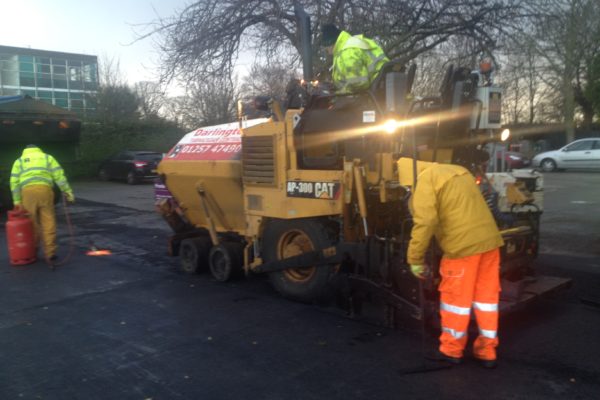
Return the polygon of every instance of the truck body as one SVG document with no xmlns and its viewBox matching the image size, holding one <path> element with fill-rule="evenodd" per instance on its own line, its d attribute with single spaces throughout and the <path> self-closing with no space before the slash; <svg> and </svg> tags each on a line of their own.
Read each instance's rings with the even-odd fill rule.
<svg viewBox="0 0 600 400">
<path fill-rule="evenodd" d="M 28 96 L 0 96 L 0 209 L 9 209 L 12 205 L 9 180 L 12 166 L 15 160 L 19 158 L 24 148 L 29 144 L 34 144 L 38 146 L 45 152 L 54 156 L 64 168 L 69 168 L 70 164 L 77 160 L 79 153 L 81 122 L 75 113 L 32 98 Z"/>
</svg>

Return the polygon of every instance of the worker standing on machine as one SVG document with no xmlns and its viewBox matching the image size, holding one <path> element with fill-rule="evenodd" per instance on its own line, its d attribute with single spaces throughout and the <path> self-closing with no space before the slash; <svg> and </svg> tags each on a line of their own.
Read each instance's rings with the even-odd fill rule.
<svg viewBox="0 0 600 400">
<path fill-rule="evenodd" d="M 367 89 L 378 74 L 384 64 L 389 61 L 381 47 L 374 41 L 361 35 L 351 36 L 347 31 L 342 31 L 333 24 L 325 24 L 322 29 L 322 44 L 326 49 L 329 55 L 333 55 L 332 78 L 337 94 L 347 94 L 356 93 Z"/>
<path fill-rule="evenodd" d="M 434 235 L 443 252 L 440 268 L 441 281 L 439 286 L 440 296 L 440 309 L 442 330 L 439 349 L 443 359 L 456 364 L 461 363 L 466 345 L 471 310 L 473 306 L 480 333 L 473 343 L 473 354 L 486 368 L 494 368 L 496 364 L 496 348 L 498 344 L 498 306 L 500 286 L 499 251 L 503 241 L 493 217 L 471 173 L 466 169 L 457 165 L 431 163 L 418 161 L 417 166 L 418 176 L 410 204 L 413 216 L 413 226 L 407 256 L 413 275 L 424 280 L 429 271 L 425 261 L 425 254 Z M 402 185 L 413 185 L 413 159 L 404 158 L 399 161 L 400 181 Z"/>
<path fill-rule="evenodd" d="M 54 195 L 53 186 L 55 182 L 69 202 L 74 202 L 73 192 L 59 163 L 50 155 L 45 153 L 35 145 L 28 145 L 24 150 L 20 158 L 14 162 L 11 173 L 10 183 L 14 207 L 17 209 L 22 207 L 29 213 L 34 223 L 35 243 L 41 238 L 43 242 L 46 261 L 52 266 L 57 265 L 56 244 L 56 223 L 54 205 Z"/>
</svg>

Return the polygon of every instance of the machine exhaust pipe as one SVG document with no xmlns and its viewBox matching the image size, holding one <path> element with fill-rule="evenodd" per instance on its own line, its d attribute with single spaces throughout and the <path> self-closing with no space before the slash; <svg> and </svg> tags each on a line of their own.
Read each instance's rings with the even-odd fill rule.
<svg viewBox="0 0 600 400">
<path fill-rule="evenodd" d="M 294 7 L 298 31 L 300 35 L 301 43 L 303 67 L 303 79 L 307 82 L 312 81 L 313 77 L 312 47 L 311 40 L 312 37 L 310 19 L 308 15 L 300 5 L 296 4 Z"/>
</svg>

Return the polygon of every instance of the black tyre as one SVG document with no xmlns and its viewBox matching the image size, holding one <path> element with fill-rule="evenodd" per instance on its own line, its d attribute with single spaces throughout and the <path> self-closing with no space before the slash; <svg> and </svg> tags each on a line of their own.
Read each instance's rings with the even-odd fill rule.
<svg viewBox="0 0 600 400">
<path fill-rule="evenodd" d="M 318 220 L 308 219 L 300 219 L 296 220 L 273 220 L 267 226 L 264 234 L 263 247 L 263 253 L 265 261 L 273 261 L 295 256 L 307 252 L 332 246 L 335 242 L 335 236 L 329 228 Z M 270 273 L 269 278 L 275 289 L 285 297 L 302 302 L 311 302 L 323 298 L 331 291 L 330 282 L 337 269 L 337 265 L 322 265 L 303 268 L 289 269 Z"/>
<path fill-rule="evenodd" d="M 235 277 L 237 277 L 242 274 L 243 258 L 243 253 L 244 245 L 240 243 L 230 242 L 224 242 L 211 248 L 209 256 L 209 265 L 212 276 L 219 282 L 225 282 Z"/>
<path fill-rule="evenodd" d="M 183 271 L 190 274 L 198 273 L 206 270 L 208 266 L 208 260 L 209 254 L 212 244 L 209 237 L 198 237 L 194 238 L 189 238 L 182 240 L 179 248 L 180 264 Z"/>
<path fill-rule="evenodd" d="M 126 179 L 128 184 L 133 185 L 137 184 L 138 183 L 138 179 L 133 171 L 131 171 L 127 174 L 127 178 Z"/>
<path fill-rule="evenodd" d="M 107 169 L 101 168 L 98 173 L 98 176 L 99 180 L 104 181 L 108 181 L 110 180 L 110 176 L 106 170 Z"/>
<path fill-rule="evenodd" d="M 540 165 L 543 171 L 547 172 L 551 172 L 556 171 L 557 167 L 556 163 L 553 159 L 547 158 L 541 161 Z"/>
</svg>

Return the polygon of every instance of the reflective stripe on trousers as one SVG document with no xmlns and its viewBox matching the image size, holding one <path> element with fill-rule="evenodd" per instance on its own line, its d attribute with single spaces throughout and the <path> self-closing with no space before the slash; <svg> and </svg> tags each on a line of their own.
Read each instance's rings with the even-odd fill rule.
<svg viewBox="0 0 600 400">
<path fill-rule="evenodd" d="M 481 359 L 492 360 L 496 358 L 498 315 L 499 285 L 499 252 L 497 248 L 491 251 L 458 259 L 443 258 L 440 267 L 440 273 L 443 279 L 439 286 L 440 294 L 440 311 L 442 326 L 442 332 L 440 338 L 440 351 L 449 356 L 458 358 L 462 357 L 466 345 L 471 306 L 473 307 L 479 330 L 479 334 L 473 345 L 474 356 Z"/>
</svg>

